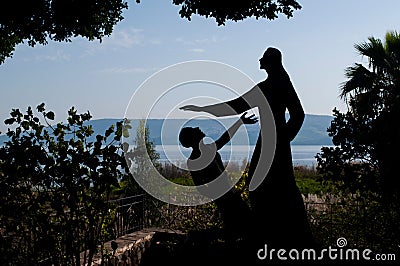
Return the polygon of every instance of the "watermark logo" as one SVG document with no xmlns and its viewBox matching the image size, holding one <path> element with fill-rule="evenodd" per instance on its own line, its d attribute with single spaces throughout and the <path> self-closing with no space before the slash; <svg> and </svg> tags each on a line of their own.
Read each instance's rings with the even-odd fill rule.
<svg viewBox="0 0 400 266">
<path fill-rule="evenodd" d="M 201 106 L 224 102 L 242 96 L 245 102 L 258 113 L 261 130 L 260 134 L 263 144 L 259 161 L 264 163 L 258 165 L 255 170 L 249 186 L 250 191 L 255 189 L 260 185 L 267 174 L 274 156 L 276 139 L 275 124 L 272 112 L 265 96 L 252 79 L 236 68 L 223 63 L 212 61 L 189 61 L 167 67 L 154 74 L 142 83 L 134 92 L 126 109 L 124 118 L 131 119 L 142 119 L 147 120 L 154 117 L 164 120 L 161 132 L 162 147 L 166 156 L 170 163 L 174 164 L 173 160 L 169 160 L 169 149 L 164 149 L 165 131 L 175 130 L 177 141 L 180 129 L 193 120 L 205 118 L 218 120 L 212 114 L 186 111 L 178 109 L 185 105 L 196 104 Z M 144 157 L 149 163 L 151 169 L 144 175 L 131 172 L 135 180 L 147 193 L 160 200 L 174 205 L 189 206 L 201 205 L 212 201 L 222 196 L 233 187 L 240 177 L 234 180 L 227 187 L 222 175 L 209 183 L 199 186 L 185 186 L 174 183 L 162 176 L 152 164 L 149 154 L 145 153 Z M 168 125 L 169 118 L 179 117 L 183 112 L 187 117 L 180 124 Z M 122 140 L 131 146 L 135 145 L 134 141 L 145 141 L 129 138 Z M 228 108 L 227 115 L 241 115 Z M 206 158 L 214 158 L 216 150 L 212 154 L 208 154 Z M 176 150 L 181 150 L 182 148 L 176 140 Z M 131 136 L 136 136 L 136 132 L 129 132 Z M 231 148 L 235 143 L 235 139 L 232 139 Z M 133 128 L 126 127 L 127 131 L 132 131 Z M 244 171 L 244 164 L 240 170 Z M 144 134 L 138 137 L 145 138 Z M 181 155 L 183 160 L 188 159 Z M 251 146 L 248 141 L 247 146 Z M 206 163 L 201 166 L 206 167 Z"/>
<path fill-rule="evenodd" d="M 260 260 L 280 260 L 284 261 L 288 260 L 299 261 L 309 260 L 312 261 L 325 261 L 329 260 L 354 261 L 396 261 L 396 254 L 383 254 L 375 253 L 370 249 L 365 249 L 361 250 L 356 248 L 345 248 L 347 245 L 347 239 L 343 237 L 339 237 L 336 242 L 336 247 L 329 246 L 328 248 L 324 248 L 320 250 L 312 249 L 313 248 L 300 250 L 298 249 L 277 249 L 273 248 L 269 249 L 267 244 L 262 248 L 257 251 L 257 258 Z"/>
<path fill-rule="evenodd" d="M 347 246 L 347 240 L 343 237 L 341 237 L 337 239 L 337 246 L 340 248 Z"/>
</svg>

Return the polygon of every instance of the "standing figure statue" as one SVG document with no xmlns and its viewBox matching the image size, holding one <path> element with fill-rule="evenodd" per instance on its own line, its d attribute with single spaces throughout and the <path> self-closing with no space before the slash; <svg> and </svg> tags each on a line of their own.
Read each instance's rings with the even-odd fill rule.
<svg viewBox="0 0 400 266">
<path fill-rule="evenodd" d="M 295 138 L 301 127 L 305 116 L 302 106 L 290 79 L 282 63 L 282 54 L 278 49 L 270 47 L 265 52 L 260 60 L 260 69 L 264 69 L 267 73 L 267 78 L 242 96 L 226 102 L 205 106 L 187 105 L 179 108 L 186 111 L 206 112 L 218 117 L 239 114 L 255 107 L 259 107 L 261 130 L 251 160 L 249 168 L 249 180 L 261 173 L 256 171 L 257 165 L 262 165 L 268 163 L 260 160 L 260 154 L 269 146 L 262 143 L 270 140 L 261 137 L 263 130 L 262 115 L 266 116 L 266 109 L 260 106 L 260 98 L 255 90 L 260 91 L 268 102 L 275 123 L 276 137 L 275 154 L 270 165 L 269 171 L 264 173 L 265 177 L 262 182 L 256 189 L 249 192 L 250 201 L 252 210 L 252 222 L 254 242 L 262 248 L 264 243 L 273 248 L 300 248 L 315 246 L 308 221 L 302 196 L 296 184 L 293 170 L 291 149 L 290 142 Z M 289 118 L 286 122 L 285 112 L 289 111 Z"/>
</svg>

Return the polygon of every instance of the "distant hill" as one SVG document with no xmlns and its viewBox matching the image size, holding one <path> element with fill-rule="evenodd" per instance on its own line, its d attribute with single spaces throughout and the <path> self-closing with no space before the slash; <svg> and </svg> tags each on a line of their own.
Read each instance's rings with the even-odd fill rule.
<svg viewBox="0 0 400 266">
<path fill-rule="evenodd" d="M 305 120 L 302 127 L 300 131 L 292 143 L 294 145 L 333 145 L 332 138 L 328 136 L 327 129 L 330 125 L 333 118 L 332 116 L 322 115 L 312 115 L 308 114 L 305 116 Z"/>
<path fill-rule="evenodd" d="M 151 119 L 147 120 L 147 125 L 150 130 L 150 137 L 156 145 L 173 145 L 178 143 L 178 137 L 179 129 L 183 126 L 199 127 L 209 138 L 216 140 L 225 130 L 225 128 L 233 124 L 237 118 L 225 118 L 223 119 L 197 119 L 193 120 L 179 119 L 170 119 L 166 120 L 160 119 Z M 292 143 L 294 145 L 332 145 L 332 142 L 326 131 L 330 124 L 332 117 L 323 115 L 306 115 L 303 125 L 298 135 Z M 232 141 L 233 144 L 242 145 L 248 144 L 255 145 L 259 131 L 259 123 L 252 125 L 246 125 L 241 127 Z M 119 121 L 118 119 L 97 119 L 89 122 L 93 127 L 95 134 L 90 141 L 94 141 L 95 135 L 98 134 L 104 134 L 105 130 L 111 125 Z M 140 121 L 135 119 L 131 121 L 133 129 L 132 131 L 134 135 Z M 0 135 L 0 145 L 9 139 L 4 135 Z M 129 136 L 132 141 L 135 136 Z M 247 133 L 249 141 L 247 143 Z"/>
</svg>

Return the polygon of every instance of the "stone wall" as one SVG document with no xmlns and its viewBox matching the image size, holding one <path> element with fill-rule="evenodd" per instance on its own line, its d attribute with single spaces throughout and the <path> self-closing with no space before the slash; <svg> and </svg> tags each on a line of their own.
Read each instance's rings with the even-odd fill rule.
<svg viewBox="0 0 400 266">
<path fill-rule="evenodd" d="M 104 255 L 98 254 L 94 257 L 92 265 L 115 265 L 138 266 L 143 264 L 143 258 L 150 247 L 158 244 L 155 238 L 156 235 L 165 235 L 178 236 L 181 241 L 184 241 L 186 235 L 181 232 L 157 228 L 148 228 L 143 230 L 126 235 L 112 241 L 105 243 L 105 249 L 102 254 Z M 112 247 L 112 246 L 116 247 L 115 252 Z"/>
</svg>

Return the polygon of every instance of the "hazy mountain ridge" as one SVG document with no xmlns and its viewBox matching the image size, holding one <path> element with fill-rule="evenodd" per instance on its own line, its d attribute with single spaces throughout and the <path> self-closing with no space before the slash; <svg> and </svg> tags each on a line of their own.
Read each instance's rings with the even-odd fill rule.
<svg viewBox="0 0 400 266">
<path fill-rule="evenodd" d="M 179 129 L 183 126 L 199 127 L 207 136 L 213 139 L 217 139 L 223 132 L 237 120 L 237 118 L 224 118 L 222 119 L 196 119 L 192 120 L 182 119 L 148 119 L 146 124 L 150 130 L 150 137 L 155 145 L 173 145 L 178 143 L 178 139 Z M 328 135 L 327 130 L 333 117 L 325 115 L 313 115 L 307 114 L 300 132 L 292 143 L 294 145 L 332 145 L 331 139 Z M 255 124 L 242 126 L 232 141 L 232 144 L 241 145 L 255 145 L 259 131 L 259 123 Z M 92 126 L 95 132 L 93 136 L 88 141 L 95 141 L 95 134 L 103 134 L 109 126 L 119 121 L 119 119 L 96 119 L 89 122 Z M 136 129 L 139 124 L 139 120 L 135 119 L 131 121 L 132 128 L 129 142 L 133 141 L 136 136 Z M 0 135 L 0 144 L 3 144 L 9 138 L 5 135 Z"/>
</svg>

